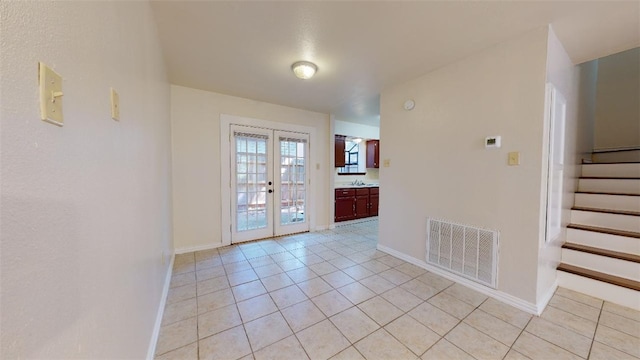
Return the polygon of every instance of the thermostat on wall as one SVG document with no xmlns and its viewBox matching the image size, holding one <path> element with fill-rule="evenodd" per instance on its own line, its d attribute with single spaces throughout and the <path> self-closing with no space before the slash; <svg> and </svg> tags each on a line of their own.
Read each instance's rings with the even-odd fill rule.
<svg viewBox="0 0 640 360">
<path fill-rule="evenodd" d="M 485 138 L 485 148 L 500 148 L 501 146 L 501 136 L 490 136 Z"/>
</svg>

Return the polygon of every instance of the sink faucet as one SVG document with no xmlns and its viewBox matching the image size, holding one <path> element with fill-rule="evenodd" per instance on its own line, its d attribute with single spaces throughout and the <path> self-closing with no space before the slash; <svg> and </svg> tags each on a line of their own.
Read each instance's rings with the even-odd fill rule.
<svg viewBox="0 0 640 360">
<path fill-rule="evenodd" d="M 364 182 L 361 180 L 357 180 L 357 179 L 355 180 L 350 184 L 355 185 L 364 185 Z"/>
</svg>

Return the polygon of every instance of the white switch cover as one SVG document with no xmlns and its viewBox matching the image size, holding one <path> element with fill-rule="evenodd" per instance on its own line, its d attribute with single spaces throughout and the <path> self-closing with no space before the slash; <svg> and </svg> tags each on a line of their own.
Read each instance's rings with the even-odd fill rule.
<svg viewBox="0 0 640 360">
<path fill-rule="evenodd" d="M 119 96 L 115 89 L 111 88 L 111 97 L 110 95 L 111 101 L 111 115 L 112 119 L 119 121 L 120 119 L 120 113 Z"/>
<path fill-rule="evenodd" d="M 64 123 L 62 107 L 62 98 L 63 94 L 62 89 L 62 77 L 46 65 L 40 62 L 39 65 L 39 80 L 40 100 L 41 120 L 60 126 L 63 126 Z"/>
</svg>

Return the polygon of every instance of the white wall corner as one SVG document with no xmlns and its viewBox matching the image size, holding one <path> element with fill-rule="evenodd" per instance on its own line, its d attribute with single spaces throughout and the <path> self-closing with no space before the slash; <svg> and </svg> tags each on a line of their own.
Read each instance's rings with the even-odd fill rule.
<svg viewBox="0 0 640 360">
<path fill-rule="evenodd" d="M 455 282 L 514 307 L 518 309 L 534 315 L 539 315 L 538 310 L 538 306 L 529 302 L 498 290 L 492 289 L 464 278 L 430 265 L 425 261 L 414 258 L 383 245 L 378 245 L 377 249 L 381 251 L 417 266 Z"/>
<path fill-rule="evenodd" d="M 155 323 L 149 345 L 147 354 L 146 359 L 153 360 L 155 353 L 165 308 L 169 289 L 172 276 L 173 267 L 176 253 L 174 253 L 171 258 L 168 269 L 166 274 L 162 293 L 161 298 L 157 312 Z"/>
<path fill-rule="evenodd" d="M 552 285 L 546 292 L 537 302 L 537 306 L 536 315 L 540 316 L 543 312 L 558 288 L 559 284 L 557 277 L 556 278 Z"/>
</svg>

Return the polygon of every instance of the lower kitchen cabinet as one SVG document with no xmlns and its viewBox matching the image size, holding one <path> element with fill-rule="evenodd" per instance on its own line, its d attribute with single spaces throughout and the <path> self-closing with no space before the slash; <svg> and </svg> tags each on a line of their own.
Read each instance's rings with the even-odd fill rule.
<svg viewBox="0 0 640 360">
<path fill-rule="evenodd" d="M 378 215 L 379 189 L 378 187 L 368 187 L 366 188 L 341 188 L 335 189 L 335 216 L 334 221 L 337 222 L 350 220 L 369 217 Z"/>
<path fill-rule="evenodd" d="M 350 220 L 355 219 L 355 189 L 335 189 L 335 222 Z"/>
<path fill-rule="evenodd" d="M 370 188 L 369 203 L 369 216 L 378 216 L 379 202 L 379 189 L 380 188 L 376 187 L 374 188 Z"/>
<path fill-rule="evenodd" d="M 369 200 L 368 189 L 356 189 L 355 206 L 355 218 L 363 218 L 369 216 Z M 363 193 L 358 194 L 358 192 L 363 192 L 367 190 L 367 194 L 361 194 Z"/>
</svg>

